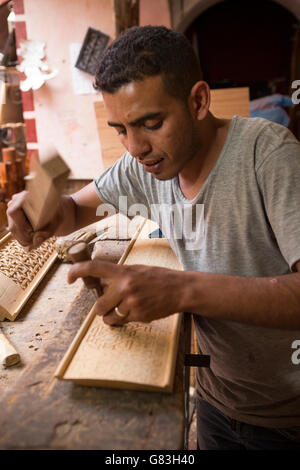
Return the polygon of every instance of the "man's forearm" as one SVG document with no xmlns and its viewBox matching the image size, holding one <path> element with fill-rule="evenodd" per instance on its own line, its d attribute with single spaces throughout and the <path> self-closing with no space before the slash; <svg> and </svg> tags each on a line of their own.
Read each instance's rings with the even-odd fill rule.
<svg viewBox="0 0 300 470">
<path fill-rule="evenodd" d="M 72 232 L 76 230 L 76 205 L 74 201 L 71 196 L 66 195 L 61 197 L 59 211 L 58 216 L 60 221 L 57 229 L 55 232 L 55 236 L 62 236 L 67 235 Z"/>
<path fill-rule="evenodd" d="M 240 322 L 260 326 L 290 329 L 300 329 L 300 272 L 292 274 L 269 278 L 249 278 L 216 274 L 208 274 L 188 271 L 182 274 L 186 276 L 184 283 L 185 287 L 182 302 L 181 311 L 188 311 L 206 317 Z"/>
<path fill-rule="evenodd" d="M 79 191 L 69 196 L 63 196 L 61 199 L 59 214 L 61 221 L 55 234 L 59 236 L 66 235 L 101 219 L 102 217 L 96 216 L 97 208 L 101 203 L 101 202 L 94 188 L 94 184 L 90 183 Z"/>
</svg>

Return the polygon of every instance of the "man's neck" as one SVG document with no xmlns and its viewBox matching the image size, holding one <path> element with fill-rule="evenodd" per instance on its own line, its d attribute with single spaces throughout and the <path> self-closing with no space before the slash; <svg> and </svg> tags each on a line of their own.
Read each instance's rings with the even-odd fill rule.
<svg viewBox="0 0 300 470">
<path fill-rule="evenodd" d="M 219 119 L 216 118 L 209 113 L 206 119 L 199 124 L 199 152 L 196 153 L 193 159 L 188 162 L 178 176 L 180 187 L 182 192 L 187 199 L 193 199 L 199 192 L 205 181 L 216 163 L 224 145 L 227 137 L 231 122 L 231 120 Z"/>
</svg>

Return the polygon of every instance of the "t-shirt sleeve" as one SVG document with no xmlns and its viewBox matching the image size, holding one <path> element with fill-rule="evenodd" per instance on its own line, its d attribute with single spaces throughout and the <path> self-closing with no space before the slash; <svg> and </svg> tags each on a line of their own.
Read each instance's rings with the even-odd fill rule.
<svg viewBox="0 0 300 470">
<path fill-rule="evenodd" d="M 296 141 L 290 142 L 273 151 L 269 154 L 257 170 L 257 176 L 262 195 L 267 216 L 281 252 L 283 256 L 289 265 L 292 271 L 296 271 L 295 263 L 300 260 L 300 143 Z"/>
<path fill-rule="evenodd" d="M 106 170 L 104 172 L 101 176 L 94 180 L 96 190 L 102 202 L 106 204 L 111 204 L 118 211 L 127 216 L 131 216 L 129 208 L 137 204 L 145 207 L 145 210 L 148 210 L 148 203 L 147 199 L 140 175 L 138 165 L 134 158 L 127 152 L 116 162 L 116 163 Z"/>
</svg>

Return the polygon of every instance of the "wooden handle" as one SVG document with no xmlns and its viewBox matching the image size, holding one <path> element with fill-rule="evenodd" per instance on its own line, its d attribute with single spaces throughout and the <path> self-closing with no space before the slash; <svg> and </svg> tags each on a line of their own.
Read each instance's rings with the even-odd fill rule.
<svg viewBox="0 0 300 470">
<path fill-rule="evenodd" d="M 3 333 L 0 330 L 0 360 L 2 364 L 6 367 L 8 367 L 16 364 L 21 361 L 20 360 L 20 356 L 12 345 Z"/>
<path fill-rule="evenodd" d="M 71 246 L 67 251 L 70 258 L 73 263 L 81 262 L 90 260 L 91 258 L 89 250 L 87 243 L 83 242 L 78 242 Z M 90 276 L 82 278 L 85 284 L 88 289 L 96 289 L 99 296 L 103 294 L 102 289 L 97 278 Z"/>
</svg>

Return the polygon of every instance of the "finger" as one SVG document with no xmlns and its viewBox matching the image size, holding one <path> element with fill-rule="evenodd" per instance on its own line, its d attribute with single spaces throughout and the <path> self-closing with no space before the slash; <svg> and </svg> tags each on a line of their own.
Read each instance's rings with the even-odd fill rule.
<svg viewBox="0 0 300 470">
<path fill-rule="evenodd" d="M 24 190 L 25 191 L 22 191 L 13 195 L 10 202 L 10 206 L 12 204 L 17 208 L 21 208 L 28 194 L 28 191 Z"/>
<path fill-rule="evenodd" d="M 36 248 L 42 244 L 45 241 L 54 235 L 61 221 L 61 218 L 59 214 L 55 214 L 57 215 L 45 226 L 40 230 L 34 233 L 33 240 L 33 247 Z"/>
<path fill-rule="evenodd" d="M 20 225 L 22 229 L 23 230 L 24 230 L 28 233 L 32 232 L 33 230 L 28 220 L 25 215 L 24 211 L 22 209 L 19 205 L 18 201 L 14 202 L 12 199 L 11 202 L 7 210 L 7 215 L 10 220 L 13 224 Z"/>
<path fill-rule="evenodd" d="M 25 252 L 29 253 L 33 248 L 34 248 L 32 244 L 28 245 L 24 245 L 26 246 L 20 244 Z"/>
<path fill-rule="evenodd" d="M 129 317 L 130 313 L 124 301 L 117 306 L 118 308 L 118 312 L 125 316 L 121 317 L 118 313 L 117 314 L 116 307 L 111 310 L 105 315 L 103 316 L 103 320 L 105 324 L 112 326 L 116 325 L 120 326 L 125 324 L 129 322 L 131 320 L 127 317 Z"/>
<path fill-rule="evenodd" d="M 52 236 L 52 233 L 45 231 L 36 231 L 38 232 L 34 232 L 32 243 L 34 248 L 36 248 L 40 246 L 43 242 Z"/>
<path fill-rule="evenodd" d="M 120 304 L 121 302 L 121 296 L 119 292 L 113 287 L 108 287 L 108 288 L 104 294 L 98 299 L 94 307 L 97 315 L 102 316 L 103 316 L 107 315 L 110 311 L 114 309 L 115 306 Z"/>
<path fill-rule="evenodd" d="M 7 209 L 8 227 L 11 232 L 15 238 L 19 241 L 19 243 L 25 246 L 30 245 L 32 242 L 33 230 L 21 207 L 26 197 L 27 193 L 28 192 L 24 191 L 13 196 Z"/>
<path fill-rule="evenodd" d="M 24 246 L 31 245 L 33 238 L 33 232 L 32 228 L 25 218 L 21 211 L 17 215 L 16 213 L 13 220 L 7 213 L 8 225 L 9 230 L 19 243 Z"/>
<path fill-rule="evenodd" d="M 86 261 L 74 264 L 70 269 L 68 275 L 68 282 L 71 283 L 75 282 L 78 277 L 87 277 L 85 276 L 99 277 L 103 278 L 107 280 L 115 277 L 121 273 L 123 267 L 109 262 L 105 262 L 97 259 L 93 259 L 95 260 Z"/>
</svg>

